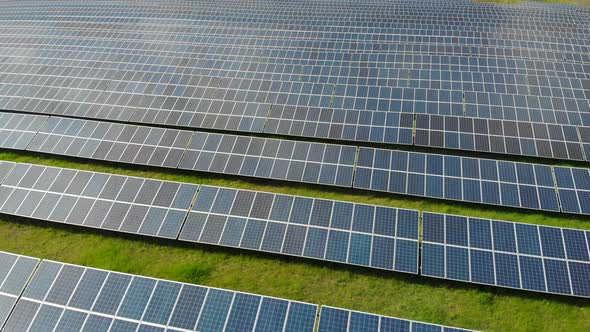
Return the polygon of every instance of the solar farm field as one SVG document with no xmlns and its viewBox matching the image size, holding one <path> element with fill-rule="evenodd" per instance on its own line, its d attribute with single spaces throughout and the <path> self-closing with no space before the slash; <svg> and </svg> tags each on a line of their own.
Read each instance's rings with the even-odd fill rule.
<svg viewBox="0 0 590 332">
<path fill-rule="evenodd" d="M 590 10 L 580 3 L 447 1 L 439 0 L 385 1 L 211 1 L 165 0 L 127 1 L 30 1 L 0 1 L 0 331 L 21 331 L 586 331 L 590 329 Z"/>
</svg>

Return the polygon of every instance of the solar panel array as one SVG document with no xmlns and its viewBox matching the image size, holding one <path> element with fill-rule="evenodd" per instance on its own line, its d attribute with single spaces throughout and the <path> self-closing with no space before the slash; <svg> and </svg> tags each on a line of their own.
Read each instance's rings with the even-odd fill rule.
<svg viewBox="0 0 590 332">
<path fill-rule="evenodd" d="M 0 329 L 2 329 L 27 283 L 38 265 L 39 260 L 35 258 L 7 253 L 0 251 Z"/>
<path fill-rule="evenodd" d="M 465 157 L 379 149 L 360 147 L 354 183 L 354 188 L 367 189 L 394 193 L 471 202 L 549 211 L 560 211 L 551 167 L 544 165 Z"/>
<path fill-rule="evenodd" d="M 179 233 L 190 206 L 198 189 L 198 185 L 107 174 L 18 163 L 0 187 L 0 212 L 7 214 L 75 225 L 175 239 Z"/>
<path fill-rule="evenodd" d="M 385 143 L 411 144 L 414 115 L 441 115 L 456 123 L 466 116 L 473 119 L 558 125 L 573 129 L 590 127 L 590 48 L 588 44 L 587 9 L 531 4 L 504 6 L 467 2 L 449 4 L 438 1 L 372 1 L 370 7 L 358 4 L 323 1 L 296 1 L 269 6 L 266 1 L 249 1 L 245 3 L 198 1 L 196 7 L 180 0 L 163 8 L 160 1 L 146 1 L 139 7 L 107 0 L 91 5 L 81 0 L 50 4 L 39 1 L 1 4 L 0 47 L 1 64 L 0 109 L 164 125 Z M 568 128 L 565 140 L 539 136 L 519 138 L 521 151 L 509 144 L 506 153 L 577 159 L 581 157 Z M 485 145 L 471 146 L 468 137 L 456 143 L 450 138 L 448 148 L 485 149 Z M 568 146 L 567 154 L 560 150 L 561 142 Z M 438 137 L 439 130 L 423 134 Z"/>
<path fill-rule="evenodd" d="M 560 179 L 566 189 L 563 196 L 557 194 L 556 187 L 562 186 L 554 180 L 553 171 L 581 173 L 573 168 L 559 168 L 545 165 L 446 155 L 432 154 L 351 146 L 200 132 L 195 132 L 55 117 L 50 117 L 26 149 L 31 151 L 137 164 L 167 167 L 261 178 L 347 187 L 442 199 L 548 211 L 590 214 L 590 208 L 587 204 L 588 179 L 578 178 L 574 188 L 571 180 Z M 578 203 L 565 198 L 568 194 L 580 196 Z"/>
<path fill-rule="evenodd" d="M 423 217 L 422 260 L 421 275 L 505 287 L 590 298 L 590 232 L 580 230 L 501 221 L 431 213 L 424 212 Z"/>
<path fill-rule="evenodd" d="M 195 128 L 344 141 L 409 145 L 590 162 L 590 9 L 534 2 L 506 6 L 461 0 L 343 2 L 294 0 L 289 2 L 245 1 L 89 1 L 47 2 L 0 2 L 0 109 L 31 114 L 0 112 L 0 147 L 99 160 L 317 184 L 536 210 L 590 215 L 590 170 L 586 169 L 320 143 L 188 131 L 177 128 Z M 0 213 L 124 232 L 269 252 L 419 274 L 419 211 L 53 168 L 0 162 Z M 308 304 L 44 261 L 8 323 L 8 330 L 201 330 L 314 330 L 317 306 Z M 446 279 L 590 298 L 590 232 L 424 212 L 421 274 Z M 327 307 L 322 308 L 318 331 L 460 331 L 453 328 Z M 22 288 L 4 294 L 6 280 L 0 283 L 0 298 L 10 297 L 0 311 L 12 306 Z M 0 254 L 0 279 L 6 264 Z"/>
<path fill-rule="evenodd" d="M 178 168 L 185 169 L 264 178 L 350 187 L 352 183 L 356 152 L 356 147 L 351 146 L 303 142 L 242 136 L 213 134 L 195 132 Z"/>
<path fill-rule="evenodd" d="M 342 332 L 365 331 L 377 332 L 396 331 L 421 332 L 467 332 L 469 330 L 420 322 L 356 311 L 349 310 L 327 306 L 321 306 L 318 332 Z"/>
<path fill-rule="evenodd" d="M 418 211 L 303 197 L 207 186 L 201 186 L 198 196 L 179 237 L 180 240 L 205 243 L 337 262 L 411 273 L 418 273 L 418 249 L 419 215 Z"/>
<path fill-rule="evenodd" d="M 6 331 L 50 331 L 54 329 L 58 331 L 193 331 L 314 331 L 317 309 L 317 305 L 245 293 L 188 284 L 127 274 L 44 260 L 22 296 L 6 325 Z"/>
<path fill-rule="evenodd" d="M 419 244 L 420 215 L 418 211 L 356 203 L 209 186 L 202 186 L 18 163 L 0 186 L 0 213 L 42 220 L 173 239 L 363 266 L 370 268 L 418 274 Z M 438 214 L 423 212 L 422 275 L 590 298 L 590 232 L 575 230 Z M 539 267 L 544 268 L 545 282 L 534 279 Z M 569 278 L 566 286 L 564 276 Z"/>
</svg>

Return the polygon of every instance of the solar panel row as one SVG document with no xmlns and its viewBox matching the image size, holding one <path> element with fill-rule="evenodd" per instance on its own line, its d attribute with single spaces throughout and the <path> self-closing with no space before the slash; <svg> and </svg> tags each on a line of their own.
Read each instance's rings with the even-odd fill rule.
<svg viewBox="0 0 590 332">
<path fill-rule="evenodd" d="M 206 186 L 201 186 L 198 196 L 179 236 L 180 240 L 205 243 L 337 262 L 411 273 L 418 273 L 418 249 L 419 215 L 418 211 L 303 197 L 267 193 Z"/>
<path fill-rule="evenodd" d="M 0 187 L 0 212 L 8 214 L 56 222 L 152 236 L 176 239 L 198 189 L 197 185 L 139 178 L 26 164 L 17 164 Z"/>
<path fill-rule="evenodd" d="M 566 42 L 559 44 L 555 41 L 557 37 L 531 35 L 527 41 L 510 39 L 527 38 L 523 33 L 508 33 L 500 38 L 494 38 L 497 33 L 489 37 L 479 37 L 487 34 L 480 31 L 432 30 L 431 26 L 436 21 L 422 22 L 399 20 L 386 26 L 382 23 L 354 22 L 358 25 L 368 25 L 363 29 L 348 28 L 339 21 L 335 24 L 326 20 L 306 20 L 299 18 L 291 18 L 290 30 L 282 30 L 280 25 L 285 25 L 284 21 L 249 22 L 250 26 L 238 23 L 239 17 L 226 18 L 234 21 L 234 27 L 219 26 L 219 18 L 207 18 L 203 20 L 215 20 L 218 26 L 208 26 L 196 28 L 192 25 L 188 28 L 188 32 L 167 33 L 160 27 L 151 25 L 153 34 L 139 40 L 135 34 L 138 28 L 120 29 L 115 31 L 121 40 L 114 44 L 108 43 L 98 37 L 97 31 L 100 25 L 96 24 L 94 29 L 79 29 L 80 19 L 64 14 L 51 17 L 44 17 L 45 20 L 71 22 L 75 29 L 61 30 L 57 27 L 49 27 L 44 30 L 39 30 L 40 24 L 21 22 L 27 18 L 21 15 L 5 18 L 6 22 L 16 21 L 18 26 L 3 27 L 4 35 L 2 39 L 4 44 L 20 47 L 33 45 L 41 49 L 51 49 L 52 45 L 65 46 L 77 45 L 72 40 L 74 35 L 76 38 L 99 39 L 92 44 L 103 53 L 108 49 L 118 49 L 122 43 L 136 41 L 138 46 L 138 51 L 146 51 L 158 41 L 162 44 L 153 51 L 170 51 L 163 46 L 177 46 L 183 51 L 200 44 L 208 44 L 218 46 L 248 48 L 260 48 L 264 46 L 273 49 L 325 50 L 338 52 L 347 51 L 361 51 L 374 54 L 379 52 L 396 53 L 400 52 L 437 54 L 444 53 L 504 58 L 517 60 L 521 59 L 586 64 L 590 59 L 587 54 L 588 47 L 584 44 L 587 32 L 573 33 L 569 31 L 562 31 L 564 35 L 569 33 L 570 39 L 564 36 L 561 40 Z M 375 39 L 368 37 L 370 26 L 382 29 L 383 33 Z M 126 27 L 136 18 L 129 17 L 118 20 L 120 25 Z M 324 26 L 326 31 L 318 32 L 314 31 L 313 26 Z M 95 16 L 86 20 L 100 23 L 101 16 Z M 96 13 L 87 10 L 79 14 L 91 16 Z M 254 35 L 252 29 L 267 29 Z M 300 32 L 305 23 L 312 28 Z M 18 44 L 14 35 L 20 36 L 22 43 Z M 182 21 L 178 21 L 175 26 L 183 27 Z M 347 36 L 348 30 L 353 30 L 353 34 Z M 563 21 L 555 24 L 567 25 Z M 574 24 L 570 29 L 578 29 Z M 165 36 L 166 40 L 157 40 Z M 409 27 L 413 22 L 415 28 Z"/>
<path fill-rule="evenodd" d="M 41 264 L 17 305 L 6 325 L 6 329 L 11 331 L 62 330 L 81 331 L 255 331 L 313 331 L 316 319 L 317 305 L 251 294 L 120 273 L 44 260 Z"/>
<path fill-rule="evenodd" d="M 10 304 L 10 310 L 15 302 L 15 310 L 6 312 L 7 323 L 5 329 L 11 331 L 66 331 L 150 331 L 154 332 L 173 331 L 298 331 L 315 331 L 319 305 L 277 298 L 146 277 L 45 260 L 40 263 L 38 259 L 0 252 L 0 297 L 10 299 L 1 303 Z M 324 306 L 319 314 L 320 331 L 423 331 L 468 331 L 449 327 L 371 314 Z M 340 329 L 340 321 L 349 315 L 351 320 L 350 328 Z M 380 324 L 374 325 L 374 319 L 381 320 Z"/>
<path fill-rule="evenodd" d="M 590 297 L 590 233 L 580 230 L 536 225 L 431 213 L 423 213 L 422 265 L 421 270 L 422 275 L 533 291 L 585 297 Z"/>
<path fill-rule="evenodd" d="M 103 160 L 263 178 L 348 187 L 427 197 L 548 211 L 590 214 L 590 203 L 586 198 L 588 188 L 583 170 L 572 168 L 559 170 L 572 172 L 569 182 L 554 180 L 553 174 L 555 167 L 545 165 L 422 153 L 351 146 L 199 132 L 194 132 L 54 117 L 50 117 L 32 140 L 26 150 Z M 580 200 L 572 201 L 565 197 L 579 196 Z"/>
<path fill-rule="evenodd" d="M 418 274 L 420 216 L 419 211 L 339 201 L 201 185 L 195 200 L 194 196 L 198 186 L 194 185 L 22 164 L 16 164 L 13 171 L 0 186 L 0 212 L 48 221 L 66 222 L 74 225 L 196 242 L 362 266 L 378 269 Z M 590 232 L 578 230 L 447 215 L 424 212 L 422 231 L 422 275 L 492 285 L 590 298 Z M 75 209 L 86 200 L 91 204 L 84 209 Z M 58 196 L 57 200 L 47 203 L 49 195 Z M 50 205 L 45 215 L 36 211 Z M 98 208 L 102 201 L 108 203 Z M 145 203 L 142 198 L 150 197 Z"/>
<path fill-rule="evenodd" d="M 3 329 L 4 325 L 26 285 L 38 264 L 39 260 L 35 258 L 7 253 L 0 251 L 0 329 Z"/>
<path fill-rule="evenodd" d="M 338 115 L 332 109 L 324 109 L 309 117 L 293 108 L 284 108 L 292 114 L 286 119 L 277 118 L 273 128 L 264 129 L 265 133 L 343 140 L 392 143 L 455 149 L 571 160 L 584 160 L 590 158 L 584 149 L 589 150 L 588 128 L 571 126 L 459 117 L 403 114 L 380 112 L 356 113 L 352 116 L 342 113 Z M 64 154 L 73 156 L 167 167 L 177 167 L 184 149 L 194 132 L 171 129 L 167 129 L 56 117 L 34 116 L 0 112 L 0 116 L 7 119 L 4 129 L 0 129 L 0 147 L 18 149 L 25 149 L 31 142 L 30 149 L 44 152 Z M 414 120 L 416 118 L 416 134 L 413 138 Z M 363 114 L 378 116 L 375 118 L 366 118 Z M 125 143 L 133 143 L 126 148 Z M 274 108 L 269 117 L 273 117 Z M 31 128 L 24 131 L 24 126 Z"/>
<path fill-rule="evenodd" d="M 50 117 L 32 140 L 27 149 L 33 151 L 87 158 L 144 165 L 174 168 L 178 167 L 180 161 L 193 133 L 189 131 L 130 125 L 126 125 L 115 123 L 91 121 L 57 117 Z"/>
<path fill-rule="evenodd" d="M 339 75 L 346 67 L 327 64 L 307 65 L 310 71 L 333 71 L 324 78 L 316 76 L 302 77 L 296 82 L 280 80 L 271 76 L 294 76 L 300 73 L 265 74 L 270 78 L 257 80 L 242 78 L 232 72 L 222 74 L 228 77 L 210 79 L 210 68 L 200 76 L 180 73 L 178 80 L 190 85 L 159 84 L 162 90 L 172 90 L 173 95 L 147 89 L 153 81 L 138 82 L 123 81 L 116 84 L 111 80 L 64 76 L 73 86 L 57 87 L 23 84 L 23 80 L 37 79 L 38 75 L 9 75 L 5 82 L 14 88 L 12 93 L 6 92 L 3 101 L 4 109 L 29 112 L 148 123 L 155 123 L 189 127 L 262 132 L 271 106 L 279 109 L 294 108 L 312 113 L 324 109 L 353 113 L 361 111 L 449 115 L 574 125 L 590 126 L 589 79 L 566 78 L 542 77 L 546 81 L 557 81 L 551 85 L 547 82 L 539 83 L 536 76 L 519 75 L 514 78 L 505 73 L 497 73 L 498 78 L 479 75 L 471 80 L 471 72 L 461 72 L 457 69 L 447 70 L 382 70 L 375 69 L 358 78 Z M 167 74 L 163 71 L 154 73 L 160 79 Z M 97 91 L 95 85 L 105 85 L 104 90 Z M 277 64 L 278 67 L 299 67 L 294 65 Z M 91 85 L 91 89 L 80 89 L 79 85 Z M 106 76 L 124 75 L 106 71 Z M 255 70 L 251 75 L 266 75 Z M 57 67 L 54 71 L 62 71 L 64 67 Z M 509 83 L 494 83 L 494 79 L 503 82 Z M 77 98 L 71 101 L 72 93 Z M 274 116 L 281 115 L 276 110 Z"/>
<path fill-rule="evenodd" d="M 559 204 L 552 173 L 552 167 L 544 165 L 473 158 L 379 149 L 360 147 L 354 183 L 355 188 L 453 200 L 550 211 L 560 211 Z"/>
<path fill-rule="evenodd" d="M 353 110 L 326 108 L 316 108 L 284 106 L 274 105 L 268 115 L 263 133 L 319 138 L 334 140 L 412 145 L 414 141 L 413 135 L 414 115 L 394 112 Z"/>
<path fill-rule="evenodd" d="M 518 155 L 534 156 L 548 158 L 576 160 L 586 160 L 585 154 L 578 131 L 585 132 L 586 127 L 498 120 L 490 120 L 477 118 L 418 115 L 416 119 L 416 126 L 415 145 L 455 149 Z"/>
<path fill-rule="evenodd" d="M 469 330 L 457 328 L 426 323 L 408 320 L 349 310 L 327 306 L 322 306 L 320 314 L 318 332 L 344 332 L 363 331 L 382 332 L 397 331 L 420 332 L 465 332 Z"/>
<path fill-rule="evenodd" d="M 307 97 L 315 95 L 317 99 L 306 100 L 306 105 L 327 106 L 331 100 L 321 102 L 323 96 L 329 96 L 332 91 L 337 99 L 332 100 L 335 107 L 358 107 L 362 105 L 354 100 L 355 92 L 360 92 L 359 97 L 369 99 L 392 97 L 402 98 L 401 88 L 422 88 L 431 93 L 441 90 L 444 94 L 458 90 L 468 94 L 472 92 L 535 97 L 554 97 L 583 100 L 587 86 L 588 73 L 582 70 L 587 66 L 583 64 L 504 58 L 490 58 L 473 54 L 432 55 L 427 52 L 411 53 L 373 53 L 365 49 L 356 54 L 336 53 L 332 50 L 281 49 L 276 47 L 261 49 L 250 47 L 230 47 L 212 44 L 210 49 L 183 46 L 185 53 L 182 61 L 185 65 L 194 68 L 189 78 L 177 82 L 185 89 L 174 95 L 178 97 L 215 99 L 224 98 L 227 91 L 243 90 L 248 91 L 268 91 L 276 93 L 260 99 L 291 104 L 298 102 L 292 94 L 299 93 Z M 12 83 L 22 85 L 27 77 L 40 77 L 45 80 L 48 73 L 70 78 L 75 82 L 87 82 L 83 85 L 63 83 L 54 87 L 58 90 L 67 86 L 84 90 L 94 87 L 92 82 L 104 78 L 88 76 L 87 67 L 91 60 L 99 60 L 110 63 L 110 68 L 98 68 L 96 73 L 107 73 L 126 84 L 149 82 L 149 77 L 140 77 L 123 74 L 131 70 L 142 70 L 140 59 L 127 58 L 114 54 L 104 54 L 100 58 L 87 49 L 76 48 L 72 39 L 58 39 L 64 50 L 43 50 L 35 55 L 39 58 L 39 63 L 29 64 L 33 70 L 22 74 L 24 78 L 14 75 L 26 61 L 22 54 L 4 50 L 6 78 Z M 164 66 L 175 66 L 176 62 L 172 53 L 161 50 L 159 67 L 144 68 L 157 75 L 165 74 Z M 44 37 L 33 42 L 25 37 L 19 45 L 14 37 L 4 37 L 0 34 L 0 39 L 20 50 L 24 45 L 37 46 L 48 46 Z M 390 43 L 399 43 L 401 29 L 377 29 L 371 35 L 384 39 L 396 39 Z M 315 36 L 325 35 L 338 42 L 347 33 L 359 38 L 366 38 L 363 33 L 340 31 L 336 32 L 310 31 Z M 29 85 L 33 91 L 23 92 L 23 96 L 35 97 L 35 92 L 52 89 L 36 82 Z M 244 32 L 235 28 L 212 28 L 223 35 Z M 73 49 L 77 51 L 70 68 L 57 61 L 71 57 Z M 409 29 L 414 34 L 429 33 L 438 34 L 436 30 L 422 28 Z M 126 88 L 125 92 L 133 94 L 145 91 L 143 85 Z M 204 89 L 209 87 L 226 93 L 198 93 L 195 89 Z M 372 109 L 382 109 L 383 104 L 372 101 L 367 105 Z M 151 46 L 144 40 L 137 47 L 144 52 Z M 148 89 L 148 95 L 161 95 L 160 89 Z M 104 83 L 106 91 L 115 91 L 116 85 Z M 93 49 L 104 49 L 112 45 L 97 43 Z M 242 61 L 239 66 L 230 66 L 238 55 Z M 20 33 L 23 28 L 8 28 L 6 32 Z M 244 95 L 232 95 L 234 101 L 244 101 Z M 204 60 L 204 54 L 215 58 L 215 62 Z M 32 32 L 45 33 L 37 27 L 31 27 Z M 27 102 L 12 103 L 22 108 Z M 294 38 L 300 38 L 302 32 L 294 32 Z M 166 37 L 175 38 L 182 34 L 171 34 Z M 445 37 L 429 36 L 439 40 Z M 114 68 L 122 71 L 115 75 Z M 298 76 L 297 81 L 292 80 L 294 75 Z M 158 84 L 170 84 L 167 80 Z M 211 79 L 212 73 L 219 77 Z M 83 29 L 77 34 L 86 34 Z M 377 65 L 387 63 L 387 67 Z M 341 98 L 348 98 L 347 103 Z M 308 83 L 325 83 L 312 85 Z"/>
<path fill-rule="evenodd" d="M 371 27 L 402 27 L 409 23 L 438 23 L 443 27 L 440 36 L 448 38 L 438 43 L 450 45 L 455 41 L 449 37 L 459 37 L 454 33 L 453 26 L 468 26 L 468 22 L 472 23 L 471 30 L 482 29 L 489 30 L 493 24 L 501 24 L 505 28 L 519 28 L 526 31 L 536 31 L 533 29 L 556 31 L 550 27 L 550 23 L 559 23 L 576 31 L 584 31 L 583 22 L 584 16 L 560 18 L 544 15 L 542 24 L 529 22 L 523 23 L 521 18 L 513 17 L 513 13 L 503 13 L 501 18 L 490 13 L 470 16 L 469 11 L 461 13 L 456 12 L 452 13 L 440 9 L 435 13 L 423 13 L 416 15 L 415 10 L 425 11 L 418 8 L 399 10 L 399 6 L 384 6 L 367 11 L 359 9 L 350 14 L 350 8 L 329 8 L 324 4 L 323 8 L 312 8 L 317 6 L 303 6 L 299 8 L 291 8 L 291 12 L 272 7 L 272 11 L 261 6 L 252 6 L 248 8 L 221 5 L 213 6 L 209 3 L 207 13 L 191 11 L 186 8 L 177 7 L 164 12 L 156 7 L 142 7 L 142 15 L 151 18 L 174 17 L 180 20 L 179 25 L 188 20 L 198 21 L 207 20 L 224 20 L 232 19 L 233 23 L 249 23 L 251 27 L 267 28 L 265 36 L 272 31 L 279 37 L 287 38 L 289 35 L 277 29 L 269 29 L 268 24 L 287 24 L 302 23 L 300 27 L 324 25 L 331 27 L 337 26 L 335 16 L 326 10 L 332 9 L 343 17 L 354 17 L 358 20 L 341 24 L 346 27 L 362 27 L 364 22 Z M 564 60 L 564 55 L 570 55 L 568 59 L 581 62 L 589 59 L 581 54 L 588 49 L 578 39 L 584 39 L 563 28 L 568 33 L 563 46 L 557 44 L 554 39 L 545 37 L 538 33 L 533 34 L 528 44 L 524 32 L 508 35 L 516 40 L 511 40 L 502 35 L 492 34 L 464 35 L 459 45 L 477 45 L 515 50 L 552 50 Z M 57 20 L 66 18 L 72 20 L 72 14 L 67 11 L 68 7 L 63 5 L 51 15 L 45 15 L 41 13 L 31 16 L 33 9 L 25 7 L 16 15 L 12 13 L 5 15 L 5 19 L 24 19 L 41 15 L 46 19 Z M 100 16 L 105 16 L 99 10 L 107 6 L 103 3 L 101 7 L 86 7 L 75 11 L 76 14 L 84 13 L 90 16 L 89 21 L 96 22 Z M 137 16 L 129 13 L 132 7 L 120 8 L 115 22 L 122 24 L 128 23 Z M 436 44 L 435 40 L 424 39 L 422 35 L 415 36 L 405 31 L 401 34 L 413 36 L 412 41 L 419 41 L 426 44 Z M 170 39 L 165 42 L 195 41 L 200 42 L 208 36 L 205 35 L 200 38 L 184 39 Z M 384 13 L 388 11 L 390 15 L 401 16 L 399 21 L 391 22 Z M 452 20 L 459 17 L 466 21 L 455 25 Z M 314 11 L 325 14 L 321 16 L 313 15 L 309 12 Z M 481 43 L 480 39 L 490 39 L 489 44 Z M 305 13 L 309 15 L 304 17 L 297 16 Z M 160 28 L 157 32 L 166 33 Z M 347 37 L 346 41 L 355 40 Z M 204 30 L 198 30 L 202 35 Z M 370 38 L 364 42 L 371 42 Z M 377 13 L 375 9 L 382 11 Z"/>
<path fill-rule="evenodd" d="M 283 140 L 221 134 L 214 134 L 195 132 L 179 166 L 183 169 L 266 178 L 349 187 L 352 183 L 356 153 L 356 147 L 351 146 Z"/>
</svg>

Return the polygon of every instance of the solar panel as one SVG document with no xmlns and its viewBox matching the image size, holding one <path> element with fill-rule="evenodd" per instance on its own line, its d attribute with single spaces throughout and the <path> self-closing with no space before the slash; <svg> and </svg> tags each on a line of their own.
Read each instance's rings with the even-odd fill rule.
<svg viewBox="0 0 590 332">
<path fill-rule="evenodd" d="M 354 188 L 453 200 L 550 211 L 559 211 L 558 201 L 550 166 L 543 165 L 445 155 L 389 150 L 360 147 L 354 182 Z"/>
<path fill-rule="evenodd" d="M 326 144 L 252 137 L 199 132 L 195 132 L 189 145 L 180 163 L 179 168 L 193 170 L 264 178 L 350 187 L 352 182 L 357 147 L 353 146 Z"/>
<path fill-rule="evenodd" d="M 0 148 L 21 150 L 26 148 L 39 129 L 48 118 L 47 116 L 6 113 L 0 112 Z"/>
<path fill-rule="evenodd" d="M 382 332 L 391 331 L 426 332 L 466 332 L 471 330 L 463 329 L 435 324 L 409 320 L 393 317 L 385 316 L 350 310 L 328 306 L 322 306 L 320 311 L 319 326 L 318 332 L 341 332 L 364 331 Z"/>
<path fill-rule="evenodd" d="M 13 331 L 33 330 L 110 331 L 255 331 L 314 331 L 317 311 L 317 305 L 209 287 L 188 284 L 44 260 L 27 287 L 6 324 L 6 330 Z"/>
<path fill-rule="evenodd" d="M 174 168 L 177 168 L 193 132 L 169 129 L 84 120 L 56 117 L 50 117 L 32 141 L 27 150 L 31 151 L 110 161 Z"/>
<path fill-rule="evenodd" d="M 198 185 L 107 174 L 101 173 L 24 164 L 17 164 L 0 187 L 0 212 L 7 214 L 49 221 L 151 236 L 176 239 L 198 188 Z"/>
<path fill-rule="evenodd" d="M 3 329 L 3 327 L 27 283 L 38 264 L 39 260 L 35 258 L 19 255 L 9 253 L 0 251 L 0 329 Z"/>
<path fill-rule="evenodd" d="M 264 131 L 266 133 L 295 136 L 311 137 L 338 140 L 413 145 L 413 134 L 414 118 L 413 114 L 409 114 L 394 112 L 321 108 L 310 108 L 290 106 L 274 106 L 268 116 Z"/>
<path fill-rule="evenodd" d="M 554 169 L 557 190 L 558 190 L 561 209 L 564 212 L 590 215 L 590 170 L 581 168 L 560 167 L 556 166 Z"/>
<path fill-rule="evenodd" d="M 415 145 L 424 146 L 506 154 L 520 155 L 559 159 L 584 160 L 584 155 L 576 126 L 523 122 L 447 116 L 433 116 L 419 114 L 416 118 L 416 132 Z"/>
<path fill-rule="evenodd" d="M 590 232 L 580 230 L 501 221 L 425 212 L 423 216 L 422 258 L 421 275 L 510 288 L 582 297 L 590 297 L 590 250 L 588 244 L 590 240 Z"/>
<path fill-rule="evenodd" d="M 208 186 L 201 186 L 198 196 L 179 236 L 180 240 L 226 246 L 343 263 L 410 273 L 418 273 L 418 211 L 321 199 Z"/>
</svg>

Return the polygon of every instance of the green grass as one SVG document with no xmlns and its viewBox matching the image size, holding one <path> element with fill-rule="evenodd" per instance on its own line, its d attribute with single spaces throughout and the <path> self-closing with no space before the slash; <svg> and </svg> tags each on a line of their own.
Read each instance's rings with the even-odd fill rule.
<svg viewBox="0 0 590 332">
<path fill-rule="evenodd" d="M 89 266 L 237 290 L 400 317 L 468 328 L 493 331 L 590 331 L 590 300 L 579 299 L 475 285 L 328 263 L 217 247 L 160 240 L 65 226 L 9 217 L 0 217 L 0 250 Z M 96 162 L 84 162 L 66 158 L 0 152 L 0 160 L 6 160 L 171 180 L 302 195 L 491 218 L 577 228 L 590 229 L 590 218 L 521 211 L 423 199 L 410 199 L 405 197 L 315 186 L 267 181 L 249 181 L 232 178 L 195 173 L 150 169 Z"/>
</svg>

